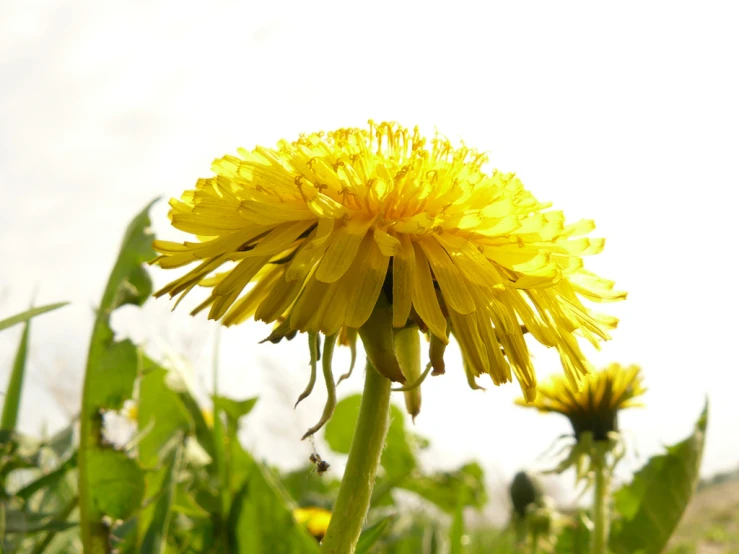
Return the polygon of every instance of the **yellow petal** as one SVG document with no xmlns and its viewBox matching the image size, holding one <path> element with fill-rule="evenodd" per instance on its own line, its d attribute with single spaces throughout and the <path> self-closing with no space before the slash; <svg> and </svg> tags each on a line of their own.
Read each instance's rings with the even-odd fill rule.
<svg viewBox="0 0 739 554">
<path fill-rule="evenodd" d="M 324 335 L 331 335 L 339 331 L 345 323 L 347 309 L 349 304 L 348 300 L 351 294 L 353 287 L 352 283 L 345 279 L 340 280 L 331 284 L 331 288 L 328 291 L 329 298 L 321 315 L 319 324 L 320 330 Z"/>
<path fill-rule="evenodd" d="M 452 327 L 452 332 L 457 340 L 463 355 L 466 365 L 473 373 L 476 376 L 489 372 L 487 349 L 483 340 L 477 328 L 477 319 L 474 314 L 468 315 L 464 315 L 460 314 L 454 310 L 449 310 Z"/>
<path fill-rule="evenodd" d="M 419 315 L 431 332 L 444 342 L 448 342 L 446 331 L 446 320 L 440 308 L 427 259 L 423 251 L 419 245 L 414 243 L 415 262 L 413 268 L 413 305 Z"/>
<path fill-rule="evenodd" d="M 311 332 L 319 332 L 321 324 L 321 317 L 330 299 L 328 293 L 334 284 L 325 283 L 317 280 L 313 275 L 307 282 L 305 287 L 301 293 L 291 311 L 290 320 L 290 326 L 294 329 Z"/>
<path fill-rule="evenodd" d="M 410 239 L 407 235 L 400 235 L 400 247 L 397 254 L 393 259 L 393 267 L 392 271 L 393 285 L 393 327 L 404 327 L 410 314 L 412 302 L 413 277 L 415 261 L 415 255 Z"/>
<path fill-rule="evenodd" d="M 276 227 L 267 235 L 258 242 L 256 247 L 246 251 L 238 257 L 244 258 L 266 256 L 272 256 L 283 251 L 293 244 L 305 231 L 315 224 L 313 221 L 299 221 L 297 222 L 287 222 Z"/>
<path fill-rule="evenodd" d="M 346 271 L 352 263 L 371 223 L 370 221 L 354 224 L 348 224 L 341 228 L 331 240 L 329 245 L 316 271 L 316 278 L 321 281 L 329 283 L 334 282 L 340 278 Z"/>
<path fill-rule="evenodd" d="M 374 239 L 383 254 L 387 256 L 395 256 L 398 252 L 400 248 L 400 242 L 397 238 L 378 228 L 375 228 L 374 233 Z"/>
<path fill-rule="evenodd" d="M 389 257 L 383 255 L 372 236 L 368 234 L 365 237 L 354 263 L 345 278 L 353 284 L 347 307 L 345 324 L 349 327 L 359 328 L 366 322 L 372 312 L 385 280 L 389 263 Z"/>
<path fill-rule="evenodd" d="M 435 239 L 420 240 L 419 243 L 431 265 L 445 301 L 450 307 L 462 314 L 468 314 L 475 311 L 476 306 L 467 289 L 467 283 L 451 259 Z"/>
<path fill-rule="evenodd" d="M 269 323 L 273 322 L 279 317 L 286 313 L 288 309 L 293 303 L 298 296 L 303 287 L 303 281 L 295 281 L 287 282 L 284 273 L 258 307 L 255 313 L 255 319 Z"/>
<path fill-rule="evenodd" d="M 316 237 L 315 230 L 308 238 L 306 243 L 299 247 L 290 263 L 286 273 L 286 279 L 288 282 L 296 280 L 304 280 L 313 269 L 325 252 L 331 242 L 332 238 L 327 240 L 325 237 Z"/>
<path fill-rule="evenodd" d="M 225 279 L 214 288 L 213 295 L 216 297 L 210 311 L 209 316 L 210 319 L 220 319 L 235 300 L 244 288 L 264 265 L 269 261 L 268 257 L 244 259 L 233 269 Z"/>
<path fill-rule="evenodd" d="M 317 216 L 306 207 L 297 205 L 293 203 L 269 202 L 242 201 L 241 205 L 238 212 L 245 220 L 251 223 L 261 225 L 272 225 L 290 221 L 307 220 L 315 220 Z"/>
<path fill-rule="evenodd" d="M 274 284 L 280 276 L 279 272 L 274 270 L 260 279 L 252 289 L 247 292 L 244 296 L 234 303 L 225 315 L 222 320 L 223 325 L 228 326 L 241 323 L 250 318 L 254 313 L 257 307 L 265 298 Z"/>
</svg>

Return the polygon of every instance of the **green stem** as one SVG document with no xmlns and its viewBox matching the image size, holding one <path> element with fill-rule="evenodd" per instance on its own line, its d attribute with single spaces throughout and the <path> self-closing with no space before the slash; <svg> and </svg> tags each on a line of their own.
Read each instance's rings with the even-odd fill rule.
<svg viewBox="0 0 739 554">
<path fill-rule="evenodd" d="M 600 444 L 596 443 L 595 454 L 592 460 L 595 472 L 595 485 L 592 516 L 594 526 L 591 541 L 591 554 L 606 554 L 609 534 L 610 520 L 609 506 L 610 498 L 610 483 L 611 479 L 610 470 L 606 462 L 606 448 L 600 448 Z"/>
<path fill-rule="evenodd" d="M 389 425 L 389 413 L 391 381 L 378 373 L 368 358 L 366 370 L 365 383 L 356 430 L 353 439 L 346 468 L 332 516 L 331 521 L 321 546 L 321 553 L 340 554 L 350 554 L 354 552 L 369 508 L 371 496 L 380 459 Z"/>
</svg>

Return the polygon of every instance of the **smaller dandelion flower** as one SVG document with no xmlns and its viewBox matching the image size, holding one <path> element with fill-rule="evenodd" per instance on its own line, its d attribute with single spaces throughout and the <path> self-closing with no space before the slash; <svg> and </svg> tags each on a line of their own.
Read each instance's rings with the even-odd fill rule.
<svg viewBox="0 0 739 554">
<path fill-rule="evenodd" d="M 329 525 L 331 518 L 331 512 L 322 508 L 316 507 L 304 507 L 293 510 L 293 516 L 298 523 L 305 526 L 309 533 L 319 541 L 323 538 Z"/>
<path fill-rule="evenodd" d="M 634 365 L 626 367 L 613 363 L 604 369 L 587 377 L 583 385 L 579 390 L 568 380 L 560 376 L 554 376 L 548 383 L 540 384 L 537 389 L 537 399 L 530 403 L 523 399 L 518 399 L 516 403 L 525 407 L 535 408 L 542 412 L 555 412 L 566 416 L 572 425 L 575 436 L 579 442 L 584 433 L 590 432 L 594 441 L 608 440 L 609 433 L 618 431 L 617 419 L 619 410 L 642 405 L 634 400 L 646 391 L 642 384 L 641 369 Z"/>
<path fill-rule="evenodd" d="M 201 411 L 203 418 L 203 419 L 208 427 L 212 428 L 214 423 L 214 415 L 213 410 L 207 408 L 203 408 Z"/>
<path fill-rule="evenodd" d="M 549 382 L 538 386 L 536 400 L 530 403 L 522 398 L 515 400 L 517 404 L 544 412 L 560 413 L 568 418 L 574 430 L 574 443 L 565 447 L 566 456 L 552 472 L 560 473 L 574 466 L 578 482 L 582 480 L 589 486 L 595 473 L 606 470 L 611 472 L 625 452 L 625 447 L 618 429 L 618 413 L 623 409 L 642 405 L 635 400 L 647 390 L 643 387 L 640 367 L 634 365 L 625 367 L 615 363 L 598 372 L 590 375 L 579 390 L 570 381 L 558 376 L 553 377 Z"/>
</svg>

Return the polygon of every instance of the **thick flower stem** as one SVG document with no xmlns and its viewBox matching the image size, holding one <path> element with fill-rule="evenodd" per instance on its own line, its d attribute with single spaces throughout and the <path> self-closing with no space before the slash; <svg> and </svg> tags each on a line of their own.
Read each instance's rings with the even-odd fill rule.
<svg viewBox="0 0 739 554">
<path fill-rule="evenodd" d="M 610 483 L 611 479 L 610 470 L 606 461 L 606 454 L 607 450 L 596 445 L 596 452 L 592 459 L 595 473 L 595 484 L 592 517 L 594 526 L 591 538 L 591 554 L 607 554 L 607 548 L 609 535 L 610 519 L 610 512 L 609 508 L 610 496 Z"/>
<path fill-rule="evenodd" d="M 350 554 L 354 552 L 368 511 L 375 478 L 389 425 L 389 413 L 391 381 L 378 373 L 368 359 L 367 364 L 364 388 L 357 425 L 353 439 L 346 468 L 329 526 L 321 546 L 321 553 L 340 554 Z"/>
</svg>

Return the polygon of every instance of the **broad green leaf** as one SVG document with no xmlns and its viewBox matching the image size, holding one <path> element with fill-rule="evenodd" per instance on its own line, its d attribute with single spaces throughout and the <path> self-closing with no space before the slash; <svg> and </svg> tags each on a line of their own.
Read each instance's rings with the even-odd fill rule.
<svg viewBox="0 0 739 554">
<path fill-rule="evenodd" d="M 266 468 L 255 462 L 251 466 L 246 482 L 242 489 L 234 496 L 230 528 L 233 534 L 234 551 L 243 554 L 269 554 L 318 553 L 318 543 L 304 528 L 295 521 L 292 512 L 294 507 Z"/>
<path fill-rule="evenodd" d="M 590 550 L 590 528 L 591 524 L 584 513 L 578 513 L 573 520 L 563 527 L 557 538 L 555 549 L 555 554 L 588 554 Z"/>
<path fill-rule="evenodd" d="M 240 418 L 250 413 L 254 407 L 258 399 L 257 397 L 250 398 L 245 400 L 238 401 L 228 398 L 222 396 L 214 395 L 213 398 L 214 407 L 218 410 L 223 411 L 230 420 L 237 423 Z"/>
<path fill-rule="evenodd" d="M 333 416 L 327 423 L 325 427 L 325 439 L 331 449 L 335 452 L 345 454 L 349 453 L 358 417 L 361 399 L 361 395 L 357 394 L 346 397 L 337 403 Z"/>
<path fill-rule="evenodd" d="M 382 454 L 381 464 L 389 476 L 400 476 L 408 474 L 416 468 L 416 459 L 406 433 L 404 412 L 395 405 L 391 405 L 390 416 L 391 420 L 386 441 L 386 447 Z M 358 418 L 361 399 L 361 395 L 357 394 L 342 399 L 337 405 L 333 416 L 326 425 L 325 438 L 331 449 L 338 453 L 348 454 Z"/>
<path fill-rule="evenodd" d="M 369 554 L 373 546 L 382 538 L 392 525 L 397 518 L 396 516 L 387 516 L 362 532 L 356 547 L 355 554 Z"/>
<path fill-rule="evenodd" d="M 464 538 L 464 509 L 465 503 L 464 492 L 460 491 L 458 501 L 454 513 L 450 530 L 450 554 L 462 554 L 464 551 L 463 536 Z"/>
<path fill-rule="evenodd" d="M 28 346 L 30 326 L 30 322 L 26 321 L 14 362 L 5 394 L 0 428 L 13 431 L 16 427 L 22 394 L 22 388 L 24 379 Z"/>
<path fill-rule="evenodd" d="M 55 310 L 68 304 L 68 302 L 62 302 L 35 308 L 26 311 L 15 315 L 0 321 L 0 331 L 1 331 L 19 323 L 25 322 L 38 315 Z"/>
<path fill-rule="evenodd" d="M 616 554 L 656 554 L 662 551 L 679 522 L 686 507 L 697 486 L 708 418 L 708 404 L 707 402 L 692 435 L 682 442 L 667 448 L 665 454 L 652 457 L 643 468 L 634 475 L 633 481 L 616 492 L 614 496 L 615 507 L 621 518 L 614 521 L 611 534 L 610 547 Z"/>
<path fill-rule="evenodd" d="M 184 447 L 181 436 L 174 436 L 174 447 L 169 449 L 168 455 L 164 461 L 164 467 L 154 475 L 150 474 L 147 478 L 148 491 L 154 490 L 158 498 L 149 497 L 155 501 L 149 522 L 144 535 L 140 550 L 141 554 L 160 554 L 165 551 L 167 534 L 172 514 L 171 510 L 177 484 L 177 478 L 182 461 Z"/>
<path fill-rule="evenodd" d="M 405 412 L 400 408 L 391 404 L 390 409 L 390 416 L 391 420 L 386 439 L 386 447 L 382 454 L 381 461 L 382 466 L 390 476 L 406 475 L 414 470 L 417 464 L 414 452 L 410 444 L 409 438 L 406 433 L 405 422 Z"/>
<path fill-rule="evenodd" d="M 448 513 L 455 513 L 457 506 L 460 501 L 466 506 L 481 508 L 487 501 L 483 470 L 478 464 L 473 462 L 465 465 L 454 471 L 436 473 L 429 475 L 412 476 L 398 483 L 398 487 L 414 492 L 431 502 Z"/>
<path fill-rule="evenodd" d="M 136 376 L 142 365 L 138 350 L 130 340 L 116 341 L 110 326 L 110 318 L 113 311 L 124 304 L 142 305 L 151 294 L 152 285 L 144 264 L 154 257 L 148 212 L 151 204 L 132 220 L 126 231 L 118 257 L 112 271 L 97 311 L 90 344 L 84 380 L 80 425 L 79 471 L 81 539 L 86 554 L 101 554 L 108 551 L 109 530 L 103 522 L 104 515 L 124 519 L 137 507 L 143 494 L 143 475 L 138 465 L 123 453 L 111 449 L 101 441 L 102 415 L 106 410 L 117 410 L 131 397 Z"/>
<path fill-rule="evenodd" d="M 126 519 L 140 506 L 144 493 L 144 475 L 137 463 L 122 452 L 108 448 L 91 450 L 88 454 L 88 468 L 90 485 L 96 493 L 92 497 L 96 511 L 116 519 Z"/>
</svg>

